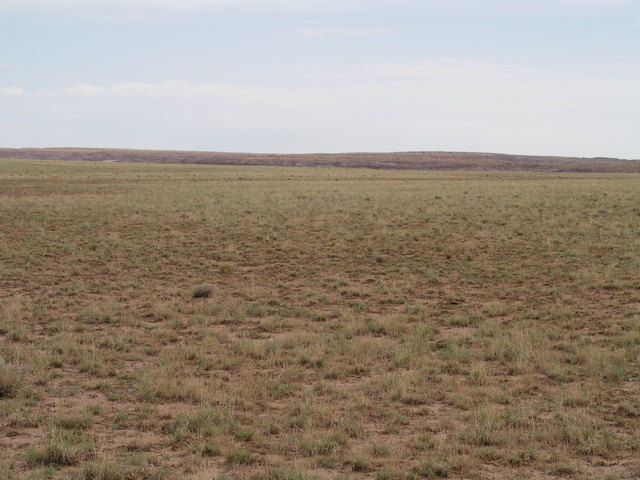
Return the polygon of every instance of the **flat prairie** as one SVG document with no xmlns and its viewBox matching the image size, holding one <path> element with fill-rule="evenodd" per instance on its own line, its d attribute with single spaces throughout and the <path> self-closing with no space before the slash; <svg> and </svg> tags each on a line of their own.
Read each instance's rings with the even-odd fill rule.
<svg viewBox="0 0 640 480">
<path fill-rule="evenodd" d="M 640 174 L 585 174 L 449 172 L 319 168 L 60 162 L 14 159 L 0 163 L 0 478 L 102 480 L 157 479 L 226 480 L 374 479 L 378 480 L 583 478 L 608 480 L 640 478 Z"/>
</svg>

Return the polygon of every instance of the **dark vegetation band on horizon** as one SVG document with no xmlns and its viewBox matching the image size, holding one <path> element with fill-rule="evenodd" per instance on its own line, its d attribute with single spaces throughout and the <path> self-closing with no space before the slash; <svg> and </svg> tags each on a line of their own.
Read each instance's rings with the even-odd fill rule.
<svg viewBox="0 0 640 480">
<path fill-rule="evenodd" d="M 16 149 L 0 148 L 0 158 L 20 158 L 24 159 L 110 162 L 167 163 L 188 164 L 290 166 L 316 166 L 408 170 L 479 171 L 503 171 L 611 173 L 640 173 L 640 160 L 629 160 L 600 157 L 593 158 L 504 154 L 498 153 L 424 151 L 379 153 L 367 152 L 335 153 L 281 154 L 160 150 L 119 149 L 115 148 L 28 148 Z"/>
</svg>

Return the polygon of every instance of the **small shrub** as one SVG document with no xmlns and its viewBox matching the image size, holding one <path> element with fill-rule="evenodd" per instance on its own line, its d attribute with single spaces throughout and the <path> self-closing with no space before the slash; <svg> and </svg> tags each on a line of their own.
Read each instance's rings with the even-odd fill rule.
<svg viewBox="0 0 640 480">
<path fill-rule="evenodd" d="M 203 283 L 195 286 L 191 289 L 191 297 L 195 299 L 196 298 L 208 298 L 212 295 L 213 291 L 213 285 L 207 283 Z"/>
</svg>

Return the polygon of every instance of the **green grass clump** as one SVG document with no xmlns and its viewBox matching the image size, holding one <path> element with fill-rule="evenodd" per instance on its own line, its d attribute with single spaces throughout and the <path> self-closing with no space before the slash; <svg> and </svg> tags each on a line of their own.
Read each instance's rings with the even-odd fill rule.
<svg viewBox="0 0 640 480">
<path fill-rule="evenodd" d="M 58 417 L 54 420 L 54 426 L 61 429 L 70 430 L 84 430 L 88 429 L 91 425 L 93 420 L 92 416 L 88 414 L 82 414 L 80 415 L 74 415 Z"/>
<path fill-rule="evenodd" d="M 198 450 L 201 456 L 210 457 L 216 456 L 221 454 L 221 450 L 219 446 L 215 444 L 209 443 L 204 443 L 199 446 Z"/>
</svg>

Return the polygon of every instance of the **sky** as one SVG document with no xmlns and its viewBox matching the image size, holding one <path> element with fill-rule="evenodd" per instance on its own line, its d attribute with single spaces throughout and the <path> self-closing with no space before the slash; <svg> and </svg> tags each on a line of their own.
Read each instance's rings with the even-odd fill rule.
<svg viewBox="0 0 640 480">
<path fill-rule="evenodd" d="M 0 147 L 105 147 L 278 153 L 377 151 L 470 151 L 640 159 L 640 0 L 0 0 Z"/>
</svg>

